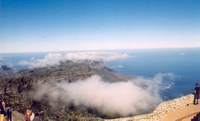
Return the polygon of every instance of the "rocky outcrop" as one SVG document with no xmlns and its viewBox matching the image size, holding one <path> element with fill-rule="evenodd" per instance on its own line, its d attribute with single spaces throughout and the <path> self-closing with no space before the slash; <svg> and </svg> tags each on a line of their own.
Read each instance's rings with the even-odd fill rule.
<svg viewBox="0 0 200 121">
<path fill-rule="evenodd" d="M 94 61 L 89 61 L 74 63 L 70 61 L 66 62 L 60 62 L 60 65 L 54 66 L 49 66 L 44 68 L 26 69 L 21 71 L 16 74 L 15 78 L 0 78 L 0 96 L 4 98 L 7 106 L 11 107 L 17 112 L 24 114 L 26 109 L 29 108 L 33 110 L 33 112 L 42 112 L 39 117 L 43 120 L 53 120 L 51 121 L 58 120 L 62 121 L 69 120 L 102 120 L 99 113 L 93 109 L 89 109 L 80 106 L 78 107 L 73 106 L 73 104 L 65 108 L 61 107 L 52 107 L 48 102 L 48 98 L 44 97 L 42 101 L 39 102 L 33 98 L 34 92 L 35 94 L 34 84 L 40 82 L 46 82 L 52 80 L 59 82 L 66 79 L 69 83 L 73 83 L 77 81 L 83 80 L 96 74 L 100 75 L 105 81 L 113 82 L 118 81 L 126 81 L 132 78 L 128 76 L 115 72 L 108 68 L 104 66 L 102 62 Z M 21 117 L 23 115 L 18 115 L 16 112 L 16 115 Z"/>
<path fill-rule="evenodd" d="M 24 119 L 25 119 L 23 114 L 16 111 L 12 111 L 12 121 L 24 121 Z"/>
</svg>

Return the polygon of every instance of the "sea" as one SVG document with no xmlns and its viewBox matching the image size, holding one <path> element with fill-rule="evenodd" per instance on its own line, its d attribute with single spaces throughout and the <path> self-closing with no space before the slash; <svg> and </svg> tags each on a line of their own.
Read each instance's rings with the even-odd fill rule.
<svg viewBox="0 0 200 121">
<path fill-rule="evenodd" d="M 104 65 L 105 65 L 115 71 L 121 73 L 131 76 L 137 76 L 147 78 L 154 78 L 158 74 L 173 74 L 176 78 L 168 82 L 168 80 L 165 80 L 165 83 L 170 83 L 170 87 L 165 89 L 161 93 L 163 100 L 169 100 L 183 96 L 183 95 L 192 94 L 196 83 L 200 83 L 200 48 L 174 48 L 172 49 L 143 49 L 121 50 L 102 50 L 103 52 L 124 53 L 128 54 L 131 57 L 124 59 L 119 59 L 107 61 L 103 61 Z M 18 53 L 0 53 L 0 65 L 7 65 L 13 67 L 17 72 L 28 67 L 19 64 L 19 62 L 24 61 L 29 61 L 34 58 L 35 60 L 39 59 L 43 59 L 47 54 L 52 53 L 59 53 L 64 55 L 69 52 L 74 52 L 72 51 L 64 51 L 60 52 L 40 52 Z M 76 52 L 78 51 L 73 51 Z M 94 51 L 97 52 L 99 51 Z"/>
</svg>

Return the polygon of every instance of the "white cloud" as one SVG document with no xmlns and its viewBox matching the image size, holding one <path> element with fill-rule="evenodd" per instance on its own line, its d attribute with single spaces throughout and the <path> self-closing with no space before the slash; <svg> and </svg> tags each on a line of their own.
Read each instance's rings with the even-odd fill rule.
<svg viewBox="0 0 200 121">
<path fill-rule="evenodd" d="M 107 52 L 79 52 L 75 53 L 67 53 L 66 56 L 69 60 L 100 60 L 109 61 L 119 59 L 125 59 L 130 57 L 129 55 L 125 53 L 121 54 L 122 53 Z"/>
<path fill-rule="evenodd" d="M 73 103 L 76 106 L 82 106 L 94 109 L 96 109 L 101 113 L 105 115 L 115 115 L 126 116 L 139 114 L 151 112 L 155 107 L 157 105 L 162 101 L 160 94 L 161 89 L 165 89 L 163 87 L 163 82 L 165 78 L 173 79 L 174 75 L 172 74 L 159 74 L 152 78 L 137 77 L 136 79 L 125 82 L 120 82 L 112 83 L 104 82 L 100 77 L 96 75 L 89 78 L 85 80 L 79 81 L 75 83 L 68 83 L 64 81 L 57 83 L 51 84 L 53 83 L 45 83 L 41 84 L 39 83 L 35 86 L 37 89 L 35 94 L 34 99 L 38 100 L 42 100 L 44 95 L 48 97 L 49 103 L 54 106 L 59 103 L 66 107 Z"/>
<path fill-rule="evenodd" d="M 115 66 L 109 66 L 109 68 L 123 68 L 123 65 L 117 65 Z"/>
<path fill-rule="evenodd" d="M 57 53 L 51 53 L 47 55 L 42 59 L 35 59 L 34 57 L 30 59 L 32 60 L 28 61 L 20 61 L 19 64 L 24 66 L 28 66 L 29 68 L 44 67 L 52 65 L 57 65 L 60 63 L 58 62 L 64 60 L 64 58 L 61 54 Z"/>
<path fill-rule="evenodd" d="M 64 56 L 59 53 L 50 53 L 47 55 L 42 59 L 35 59 L 34 57 L 29 61 L 23 61 L 19 62 L 20 65 L 27 66 L 30 68 L 43 67 L 54 65 L 58 65 L 60 61 L 73 60 L 71 61 L 86 60 L 100 60 L 109 61 L 119 59 L 125 59 L 130 57 L 129 55 L 125 53 L 121 53 L 105 52 L 78 52 L 74 53 L 68 53 L 65 55 Z"/>
</svg>

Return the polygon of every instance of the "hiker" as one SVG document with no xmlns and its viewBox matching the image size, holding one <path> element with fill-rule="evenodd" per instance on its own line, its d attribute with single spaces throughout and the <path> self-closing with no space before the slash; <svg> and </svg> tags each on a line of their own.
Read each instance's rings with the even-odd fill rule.
<svg viewBox="0 0 200 121">
<path fill-rule="evenodd" d="M 25 121 L 30 121 L 31 112 L 28 108 L 25 113 Z"/>
<path fill-rule="evenodd" d="M 5 117 L 6 121 L 12 121 L 12 110 L 14 110 L 10 107 L 6 107 L 6 116 Z"/>
<path fill-rule="evenodd" d="M 21 83 L 18 87 L 18 91 L 19 93 L 22 92 L 22 87 Z"/>
<path fill-rule="evenodd" d="M 199 83 L 196 83 L 196 87 L 194 89 L 194 103 L 193 101 L 194 105 L 199 104 L 198 101 L 200 92 L 199 94 L 200 90 L 200 88 L 198 84 Z"/>
<path fill-rule="evenodd" d="M 4 88 L 4 93 L 6 96 L 7 92 L 7 85 L 5 83 Z"/>
<path fill-rule="evenodd" d="M 0 121 L 4 121 L 5 107 L 5 103 L 2 97 L 0 100 Z"/>
<path fill-rule="evenodd" d="M 25 121 L 33 121 L 35 115 L 34 114 L 31 110 L 27 109 L 25 113 Z"/>
</svg>

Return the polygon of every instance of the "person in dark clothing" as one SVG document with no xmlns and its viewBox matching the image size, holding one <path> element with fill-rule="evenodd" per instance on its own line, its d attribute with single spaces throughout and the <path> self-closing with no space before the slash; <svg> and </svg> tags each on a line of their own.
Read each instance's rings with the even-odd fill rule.
<svg viewBox="0 0 200 121">
<path fill-rule="evenodd" d="M 3 121 L 4 120 L 5 108 L 5 103 L 2 97 L 0 100 L 0 120 Z"/>
<path fill-rule="evenodd" d="M 4 94 L 7 94 L 7 85 L 4 85 Z"/>
<path fill-rule="evenodd" d="M 199 83 L 196 83 L 196 87 L 194 89 L 194 105 L 199 104 L 198 101 L 200 92 L 200 88 L 198 84 Z"/>
<path fill-rule="evenodd" d="M 191 121 L 200 121 L 200 112 L 196 114 L 197 115 L 193 117 L 195 118 L 191 119 Z"/>
<path fill-rule="evenodd" d="M 18 91 L 19 93 L 22 92 L 22 87 L 21 83 L 18 87 Z"/>
</svg>

